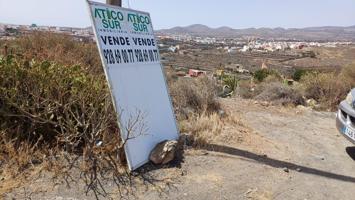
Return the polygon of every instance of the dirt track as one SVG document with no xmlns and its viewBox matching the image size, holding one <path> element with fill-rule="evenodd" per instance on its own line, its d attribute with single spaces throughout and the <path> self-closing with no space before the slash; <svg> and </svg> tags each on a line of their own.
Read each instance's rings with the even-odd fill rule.
<svg viewBox="0 0 355 200">
<path fill-rule="evenodd" d="M 237 99 L 224 99 L 223 106 L 233 114 L 241 117 L 245 125 L 251 128 L 250 132 L 244 134 L 242 139 L 237 142 L 231 140 L 225 143 L 217 142 L 204 150 L 186 150 L 184 159 L 180 167 L 171 167 L 150 171 L 158 179 L 164 179 L 162 193 L 151 187 L 148 191 L 140 190 L 134 198 L 145 199 L 275 199 L 355 199 L 355 162 L 347 153 L 345 148 L 353 146 L 338 133 L 335 127 L 334 113 L 318 112 L 294 108 L 268 107 L 254 104 L 254 102 Z M 53 190 L 47 189 L 41 193 L 35 193 L 31 195 L 32 199 L 93 199 L 95 196 L 86 196 L 78 192 L 82 188 L 79 184 L 69 189 L 60 186 Z M 226 124 L 221 135 L 234 134 L 237 128 L 230 124 Z M 20 188 L 8 197 L 15 196 L 20 200 L 26 188 Z M 26 190 L 33 190 L 28 186 Z M 354 149 L 348 148 L 349 152 Z"/>
<path fill-rule="evenodd" d="M 177 199 L 309 199 L 354 199 L 355 193 L 355 162 L 347 153 L 345 149 L 352 146 L 335 129 L 334 113 L 318 112 L 306 110 L 260 106 L 248 101 L 225 100 L 224 103 L 232 112 L 239 113 L 247 125 L 253 128 L 255 132 L 249 137 L 259 140 L 246 145 L 240 144 L 226 146 L 222 145 L 215 145 L 215 151 L 210 151 L 207 155 L 199 154 L 186 156 L 186 169 L 188 173 L 186 177 L 182 178 L 182 183 L 178 184 L 177 190 L 170 193 L 170 198 Z"/>
</svg>

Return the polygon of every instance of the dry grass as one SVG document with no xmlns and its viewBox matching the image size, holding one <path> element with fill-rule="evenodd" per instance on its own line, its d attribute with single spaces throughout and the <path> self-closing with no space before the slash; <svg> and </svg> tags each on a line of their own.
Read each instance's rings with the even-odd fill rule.
<svg viewBox="0 0 355 200">
<path fill-rule="evenodd" d="M 0 187 L 0 198 L 6 193 L 11 191 L 12 189 L 17 188 L 22 185 L 28 182 L 28 178 L 32 177 L 38 174 L 41 169 L 36 167 L 42 163 L 43 156 L 44 154 L 32 146 L 27 143 L 23 143 L 19 146 L 14 145 L 14 142 L 9 141 L 5 141 L 1 137 L 0 150 Z M 0 130 L 0 134 L 3 135 L 4 133 Z"/>
<path fill-rule="evenodd" d="M 224 129 L 229 126 L 233 127 L 234 131 L 240 131 L 239 128 L 246 129 L 244 124 L 239 117 L 235 115 L 230 113 L 226 117 L 221 117 L 218 113 L 208 114 L 204 113 L 204 114 L 180 122 L 180 128 L 181 132 L 189 133 L 192 137 L 193 146 L 199 148 L 205 147 L 211 144 L 219 142 L 234 142 L 230 140 L 236 140 L 231 132 L 225 132 Z"/>
<path fill-rule="evenodd" d="M 220 135 L 224 124 L 218 114 L 214 113 L 215 114 L 208 115 L 202 114 L 204 115 L 198 116 L 187 121 L 181 123 L 181 127 L 180 128 L 182 132 L 187 132 L 192 134 L 193 138 L 193 146 L 204 146 L 212 142 L 217 137 Z"/>
</svg>

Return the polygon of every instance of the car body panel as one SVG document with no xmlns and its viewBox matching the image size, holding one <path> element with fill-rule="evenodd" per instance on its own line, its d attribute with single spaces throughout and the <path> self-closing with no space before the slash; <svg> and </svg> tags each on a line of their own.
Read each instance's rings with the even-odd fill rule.
<svg viewBox="0 0 355 200">
<path fill-rule="evenodd" d="M 354 98 L 355 96 L 355 88 L 351 90 L 351 93 Z"/>
<path fill-rule="evenodd" d="M 355 130 L 355 89 L 352 89 L 351 92 L 352 95 L 354 99 L 353 98 L 352 106 L 346 101 L 345 100 L 340 103 L 336 118 L 336 126 L 339 132 L 352 143 L 355 144 L 355 140 L 347 135 L 345 132 L 346 129 Z"/>
</svg>

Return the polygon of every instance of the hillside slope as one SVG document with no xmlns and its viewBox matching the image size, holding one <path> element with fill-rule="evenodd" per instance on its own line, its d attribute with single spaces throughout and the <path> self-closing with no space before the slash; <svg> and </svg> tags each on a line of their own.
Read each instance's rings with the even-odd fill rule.
<svg viewBox="0 0 355 200">
<path fill-rule="evenodd" d="M 282 38 L 304 40 L 310 40 L 349 41 L 355 41 L 355 26 L 345 27 L 340 27 L 330 26 L 320 27 L 298 28 L 291 28 L 287 29 L 281 28 L 257 28 L 239 29 L 235 29 L 228 27 L 211 28 L 207 26 L 199 24 L 182 27 L 176 27 L 169 29 L 164 29 L 156 31 L 159 34 L 187 34 L 195 36 L 226 37 L 257 37 L 269 39 L 278 38 Z"/>
</svg>

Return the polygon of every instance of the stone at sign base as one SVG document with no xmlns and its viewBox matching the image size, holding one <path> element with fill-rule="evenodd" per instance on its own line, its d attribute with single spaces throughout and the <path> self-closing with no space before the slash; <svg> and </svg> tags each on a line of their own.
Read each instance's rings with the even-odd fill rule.
<svg viewBox="0 0 355 200">
<path fill-rule="evenodd" d="M 175 156 L 175 154 L 177 147 L 178 142 L 173 140 L 167 141 L 169 140 L 165 140 L 165 141 L 158 143 L 154 149 L 152 151 L 150 155 L 150 159 L 153 163 L 158 165 L 162 164 L 166 164 L 173 160 Z"/>
</svg>

